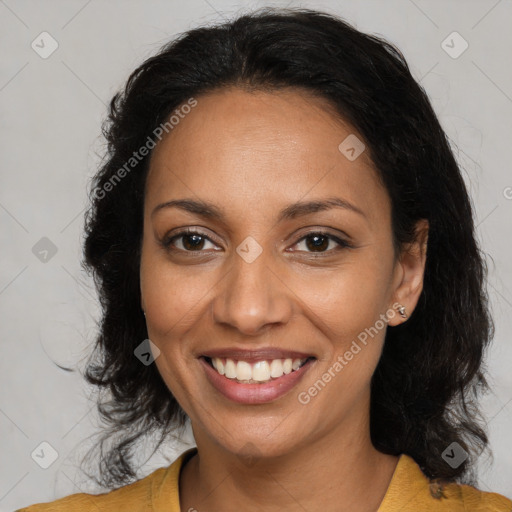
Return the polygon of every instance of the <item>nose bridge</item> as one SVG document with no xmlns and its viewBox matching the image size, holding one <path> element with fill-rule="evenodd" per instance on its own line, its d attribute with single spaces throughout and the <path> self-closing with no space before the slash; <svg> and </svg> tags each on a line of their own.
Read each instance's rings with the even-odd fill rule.
<svg viewBox="0 0 512 512">
<path fill-rule="evenodd" d="M 287 299 L 283 284 L 272 271 L 272 255 L 270 250 L 264 250 L 255 240 L 249 237 L 237 247 L 232 256 L 232 265 L 214 302 L 213 312 L 215 321 L 235 326 L 241 333 L 254 334 L 269 323 L 278 323 L 285 322 L 290 312 L 290 305 Z"/>
</svg>

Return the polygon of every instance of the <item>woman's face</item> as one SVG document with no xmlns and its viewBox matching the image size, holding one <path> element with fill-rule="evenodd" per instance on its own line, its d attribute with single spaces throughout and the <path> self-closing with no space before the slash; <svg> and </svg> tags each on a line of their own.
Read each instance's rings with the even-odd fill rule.
<svg viewBox="0 0 512 512">
<path fill-rule="evenodd" d="M 234 453 L 250 452 L 249 446 L 263 455 L 280 455 L 332 436 L 356 436 L 367 429 L 371 377 L 379 359 L 387 326 L 402 322 L 392 304 L 400 301 L 411 313 L 421 289 L 422 264 L 415 259 L 396 260 L 393 253 L 390 201 L 354 131 L 328 113 L 320 100 L 292 90 L 249 93 L 233 87 L 198 97 L 196 105 L 153 150 L 146 187 L 141 274 L 142 306 L 146 313 L 149 337 L 161 352 L 154 362 L 168 387 L 191 419 L 196 442 L 209 442 Z M 331 205 L 321 207 L 306 204 L 329 201 Z M 164 206 L 172 200 L 185 202 Z"/>
</svg>

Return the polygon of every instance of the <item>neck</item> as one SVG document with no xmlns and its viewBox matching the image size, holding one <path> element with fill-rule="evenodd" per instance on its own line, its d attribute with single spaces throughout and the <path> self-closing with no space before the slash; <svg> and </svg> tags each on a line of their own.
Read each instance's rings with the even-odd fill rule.
<svg viewBox="0 0 512 512">
<path fill-rule="evenodd" d="M 209 510 L 275 512 L 285 510 L 315 510 L 343 512 L 361 512 L 376 511 L 383 499 L 398 461 L 398 457 L 383 454 L 374 448 L 369 437 L 369 426 L 360 424 L 354 429 L 340 433 L 340 428 L 313 442 L 306 442 L 289 453 L 274 457 L 241 457 L 210 441 L 207 437 L 195 432 L 198 454 L 189 461 L 183 469 L 180 481 L 180 501 L 182 510 Z"/>
</svg>

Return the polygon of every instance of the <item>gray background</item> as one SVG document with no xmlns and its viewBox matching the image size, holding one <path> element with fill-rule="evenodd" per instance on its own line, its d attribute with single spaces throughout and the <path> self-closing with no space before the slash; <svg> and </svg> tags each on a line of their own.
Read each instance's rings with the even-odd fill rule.
<svg viewBox="0 0 512 512">
<path fill-rule="evenodd" d="M 76 462 L 90 445 L 89 436 L 96 431 L 98 421 L 79 371 L 71 373 L 60 370 L 54 363 L 81 368 L 94 339 L 98 308 L 91 280 L 80 270 L 81 232 L 88 180 L 95 170 L 104 148 L 99 129 L 111 96 L 121 87 L 131 71 L 175 34 L 207 22 L 215 22 L 239 12 L 265 5 L 317 7 L 342 16 L 362 30 L 382 35 L 403 50 L 413 74 L 425 88 L 453 144 L 475 204 L 479 238 L 490 259 L 490 292 L 496 324 L 496 337 L 487 361 L 494 392 L 482 402 L 489 425 L 494 460 L 483 458 L 480 465 L 479 487 L 512 496 L 512 340 L 512 261 L 511 254 L 512 176 L 510 164 L 512 104 L 511 29 L 512 11 L 511 0 L 450 1 L 402 0 L 387 1 L 231 2 L 227 0 L 147 1 L 54 0 L 48 1 L 0 0 L 0 38 L 1 172 L 0 209 L 2 260 L 0 271 L 1 344 L 0 373 L 0 511 L 11 511 L 18 507 L 78 492 L 99 492 L 77 469 Z M 141 477 L 171 461 L 193 441 L 189 434 L 185 441 L 169 444 L 148 460 L 141 446 Z M 45 440 L 59 455 L 48 469 L 41 468 L 31 456 L 35 449 L 48 464 L 51 450 L 38 447 Z M 58 49 L 45 59 L 30 46 L 35 39 L 39 52 L 51 50 L 51 41 L 40 33 L 46 31 L 58 42 Z M 465 43 L 453 33 L 457 31 L 468 42 L 468 49 L 455 59 L 447 53 L 458 54 Z M 57 253 L 37 254 L 40 250 L 54 245 Z"/>
</svg>

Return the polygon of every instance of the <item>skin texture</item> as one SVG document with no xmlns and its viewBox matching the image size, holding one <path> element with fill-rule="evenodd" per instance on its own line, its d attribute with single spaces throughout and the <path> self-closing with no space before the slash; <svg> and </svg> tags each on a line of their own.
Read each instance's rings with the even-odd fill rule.
<svg viewBox="0 0 512 512">
<path fill-rule="evenodd" d="M 422 290 L 428 224 L 418 223 L 418 241 L 396 257 L 392 243 L 390 199 L 379 181 L 366 152 L 351 162 L 337 148 L 355 130 L 335 116 L 327 103 L 302 91 L 250 92 L 231 87 L 197 97 L 198 105 L 154 148 L 145 190 L 144 229 L 140 274 L 143 309 L 146 313 L 149 337 L 162 352 L 155 362 L 163 379 L 190 418 L 199 453 L 183 469 L 180 484 L 181 510 L 276 510 L 369 511 L 379 507 L 399 458 L 379 453 L 371 443 L 369 431 L 370 382 L 381 353 L 386 328 L 381 329 L 308 404 L 301 404 L 296 396 L 311 387 L 347 351 L 360 332 L 376 324 L 381 315 L 388 315 L 390 326 L 406 321 L 391 307 L 398 301 L 411 314 Z M 296 387 L 276 401 L 257 405 L 240 405 L 227 399 L 211 386 L 197 357 L 209 349 L 226 347 L 247 348 L 276 347 L 304 352 L 317 357 Z M 361 209 L 364 215 L 340 207 L 277 222 L 279 212 L 291 203 L 336 196 Z M 212 202 L 224 211 L 224 221 L 207 219 L 174 207 L 152 213 L 156 206 L 169 200 L 187 198 Z M 189 238 L 179 238 L 166 250 L 158 241 L 190 227 L 208 237 L 196 252 Z M 249 235 L 257 241 L 263 251 L 251 264 L 244 261 L 235 250 Z M 322 230 L 351 244 L 347 249 L 330 240 L 317 250 L 306 235 Z"/>
</svg>

